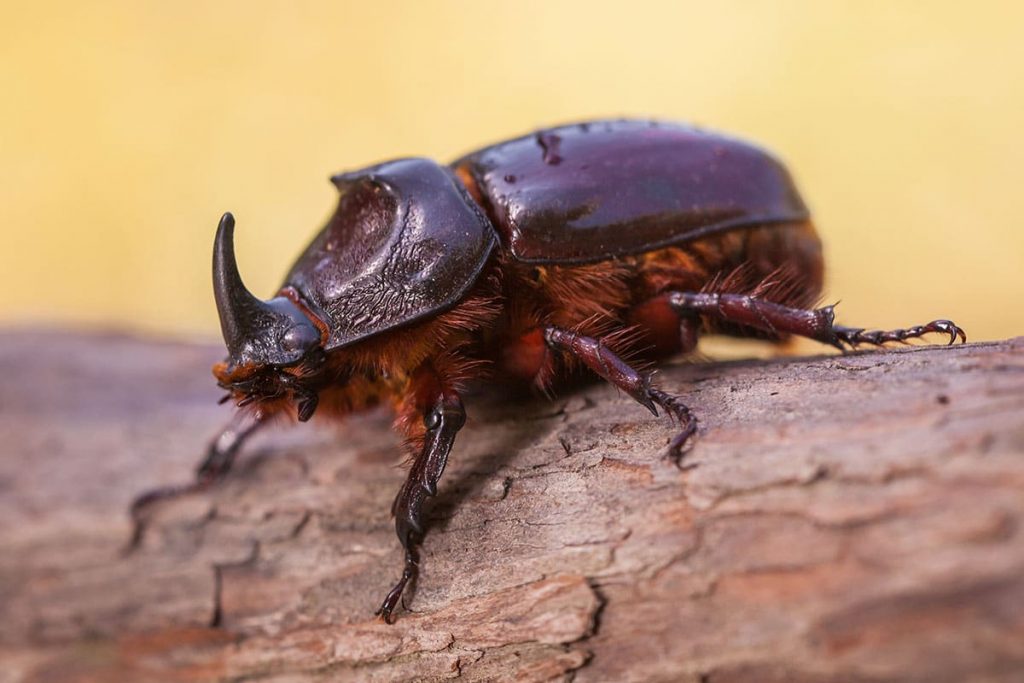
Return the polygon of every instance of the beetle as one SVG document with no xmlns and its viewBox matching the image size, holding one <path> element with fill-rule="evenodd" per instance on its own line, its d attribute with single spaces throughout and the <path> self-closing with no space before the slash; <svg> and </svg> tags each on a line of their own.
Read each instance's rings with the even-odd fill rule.
<svg viewBox="0 0 1024 683">
<path fill-rule="evenodd" d="M 246 439 L 277 415 L 303 422 L 315 415 L 334 420 L 383 402 L 395 408 L 395 428 L 405 437 L 414 458 L 391 509 L 404 555 L 403 573 L 376 613 L 389 623 L 404 589 L 417 575 L 426 501 L 435 495 L 456 435 L 465 423 L 462 395 L 471 382 L 514 383 L 549 390 L 584 368 L 612 383 L 657 416 L 659 407 L 680 424 L 666 455 L 679 465 L 697 430 L 697 420 L 679 396 L 656 386 L 632 359 L 655 360 L 694 350 L 699 334 L 715 332 L 780 341 L 797 334 L 843 349 L 911 339 L 938 332 L 966 343 L 965 331 L 947 319 L 889 332 L 835 325 L 833 306 L 814 306 L 821 293 L 824 269 L 821 245 L 807 209 L 784 165 L 762 148 L 718 133 L 670 122 L 616 120 L 594 121 L 546 129 L 471 152 L 447 166 L 425 158 L 403 158 L 331 177 L 341 196 L 335 213 L 297 260 L 274 297 L 264 302 L 244 286 L 233 253 L 234 220 L 230 212 L 221 218 L 212 250 L 214 294 L 228 356 L 212 369 L 218 384 L 242 410 L 212 443 L 192 485 L 154 490 L 137 498 L 131 510 L 136 523 L 133 545 L 141 539 L 145 508 L 158 499 L 205 488 L 226 476 Z"/>
</svg>

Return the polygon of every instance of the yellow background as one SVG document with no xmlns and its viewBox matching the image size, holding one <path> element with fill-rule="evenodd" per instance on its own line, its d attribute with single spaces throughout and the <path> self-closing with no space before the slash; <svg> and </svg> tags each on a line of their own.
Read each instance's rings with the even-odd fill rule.
<svg viewBox="0 0 1024 683">
<path fill-rule="evenodd" d="M 221 212 L 232 209 L 238 220 L 237 248 L 243 274 L 253 291 L 267 296 L 336 202 L 327 175 L 399 155 L 426 155 L 446 160 L 472 148 L 544 125 L 591 117 L 642 115 L 691 121 L 758 141 L 786 159 L 814 212 L 827 246 L 829 299 L 843 298 L 839 317 L 848 324 L 894 326 L 948 316 L 965 326 L 974 340 L 1024 334 L 1024 186 L 1024 4 L 1009 2 L 701 2 L 697 3 L 417 2 L 104 2 L 16 3 L 6 0 L 0 16 L 0 227 L 0 326 L 58 322 L 210 336 L 218 333 L 209 275 L 212 235 Z"/>
</svg>

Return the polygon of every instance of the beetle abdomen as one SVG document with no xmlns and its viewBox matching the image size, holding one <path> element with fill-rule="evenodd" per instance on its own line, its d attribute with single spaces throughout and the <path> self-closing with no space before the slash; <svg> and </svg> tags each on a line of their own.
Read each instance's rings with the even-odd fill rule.
<svg viewBox="0 0 1024 683">
<path fill-rule="evenodd" d="M 601 121 L 548 129 L 474 152 L 453 163 L 457 172 L 477 193 L 516 259 L 532 263 L 587 263 L 679 244 L 723 231 L 773 223 L 803 222 L 809 215 L 786 169 L 772 155 L 750 144 L 717 134 L 675 124 L 640 121 Z"/>
</svg>

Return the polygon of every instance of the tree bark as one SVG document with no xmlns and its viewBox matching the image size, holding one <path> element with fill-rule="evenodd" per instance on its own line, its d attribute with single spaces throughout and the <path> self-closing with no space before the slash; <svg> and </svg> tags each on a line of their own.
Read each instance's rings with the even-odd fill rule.
<svg viewBox="0 0 1024 683">
<path fill-rule="evenodd" d="M 400 573 L 401 554 L 388 509 L 404 475 L 396 439 L 382 411 L 351 418 L 338 430 L 301 427 L 257 436 L 223 486 L 157 506 L 140 550 L 121 556 L 129 532 L 127 504 L 142 489 L 188 480 L 208 440 L 227 417 L 207 369 L 222 351 L 212 347 L 50 331 L 0 334 L 0 523 L 5 551 L 0 559 L 0 681 L 248 681 L 395 680 L 758 681 L 1021 681 L 1024 665 L 1024 339 L 950 347 L 922 347 L 813 358 L 670 366 L 658 373 L 659 386 L 679 393 L 700 419 L 700 437 L 682 472 L 660 457 L 673 429 L 606 385 L 592 384 L 553 399 L 508 400 L 495 391 L 467 399 L 469 418 L 432 506 L 420 580 L 394 625 L 383 625 L 372 613 Z"/>
</svg>

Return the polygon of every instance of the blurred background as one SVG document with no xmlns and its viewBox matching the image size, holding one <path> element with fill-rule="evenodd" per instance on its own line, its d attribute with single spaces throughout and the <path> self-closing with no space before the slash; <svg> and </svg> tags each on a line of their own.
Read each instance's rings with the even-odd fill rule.
<svg viewBox="0 0 1024 683">
<path fill-rule="evenodd" d="M 243 274 L 253 292 L 270 296 L 294 258 L 333 209 L 336 198 L 326 176 L 398 155 L 427 155 L 446 161 L 476 147 L 547 125 L 594 117 L 646 116 L 694 122 L 759 142 L 786 159 L 816 217 L 828 253 L 828 299 L 841 299 L 840 320 L 856 325 L 897 326 L 950 316 L 976 340 L 1024 334 L 1024 188 L 1020 188 L 1024 161 L 1024 4 L 1004 2 L 632 2 L 613 12 L 594 2 L 331 2 L 298 3 L 5 2 L 0 23 L 0 226 L 0 327 L 62 324 L 207 338 L 219 335 L 209 275 L 212 236 L 220 213 L 231 209 L 238 220 L 237 250 Z"/>
</svg>

